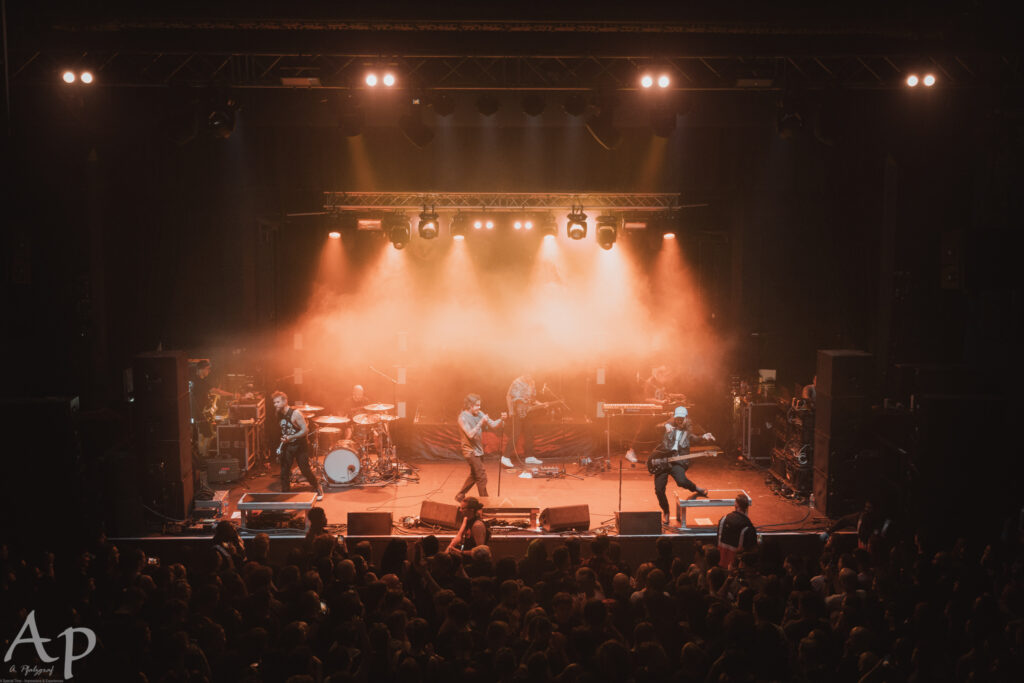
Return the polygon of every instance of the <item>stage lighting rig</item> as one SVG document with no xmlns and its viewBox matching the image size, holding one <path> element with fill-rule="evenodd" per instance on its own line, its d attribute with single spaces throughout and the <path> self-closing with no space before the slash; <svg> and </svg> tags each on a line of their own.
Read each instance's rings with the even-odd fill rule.
<svg viewBox="0 0 1024 683">
<path fill-rule="evenodd" d="M 620 221 L 617 216 L 609 215 L 601 215 L 596 220 L 596 228 L 595 232 L 597 241 L 600 247 L 606 250 L 610 250 L 616 241 Z"/>
<path fill-rule="evenodd" d="M 432 208 L 429 212 L 425 206 L 419 216 L 418 233 L 420 238 L 425 239 L 433 239 L 437 237 L 439 233 L 439 220 L 438 215 Z"/>
<path fill-rule="evenodd" d="M 464 215 L 458 212 L 452 220 L 450 224 L 450 230 L 453 239 L 461 241 L 465 239 L 468 227 L 469 219 Z"/>
<path fill-rule="evenodd" d="M 580 240 L 586 237 L 587 231 L 587 216 L 583 211 L 583 207 L 575 207 L 567 216 L 567 236 L 571 239 L 576 240 Z"/>
<path fill-rule="evenodd" d="M 403 249 L 408 245 L 411 235 L 410 221 L 405 214 L 396 214 L 389 217 L 386 223 L 386 233 L 394 248 L 399 250 Z"/>
</svg>

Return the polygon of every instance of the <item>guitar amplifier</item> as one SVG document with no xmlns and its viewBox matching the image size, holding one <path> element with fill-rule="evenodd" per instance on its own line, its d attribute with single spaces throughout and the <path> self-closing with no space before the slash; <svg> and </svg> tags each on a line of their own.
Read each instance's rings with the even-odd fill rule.
<svg viewBox="0 0 1024 683">
<path fill-rule="evenodd" d="M 236 482 L 242 478 L 242 472 L 237 459 L 232 457 L 218 458 L 210 458 L 205 461 L 208 481 L 210 484 Z"/>
</svg>

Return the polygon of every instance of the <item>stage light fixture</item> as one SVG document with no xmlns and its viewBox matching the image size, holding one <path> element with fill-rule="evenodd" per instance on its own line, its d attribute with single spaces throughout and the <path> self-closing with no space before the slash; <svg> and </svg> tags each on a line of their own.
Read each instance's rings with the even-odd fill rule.
<svg viewBox="0 0 1024 683">
<path fill-rule="evenodd" d="M 513 224 L 513 228 L 516 230 L 522 230 L 523 228 L 523 222 L 520 220 L 515 220 Z"/>
<path fill-rule="evenodd" d="M 391 73 L 385 73 L 382 79 L 382 82 L 385 87 L 392 87 L 396 82 L 396 77 Z"/>
<path fill-rule="evenodd" d="M 550 214 L 546 214 L 540 218 L 538 225 L 538 230 L 544 239 L 554 239 L 557 234 L 557 224 L 554 216 Z"/>
<path fill-rule="evenodd" d="M 408 110 L 399 117 L 398 124 L 399 128 L 412 143 L 419 148 L 425 148 L 434 138 L 434 131 L 427 126 L 423 121 L 421 114 L 421 105 L 415 100 L 410 106 Z"/>
<path fill-rule="evenodd" d="M 428 211 L 425 206 L 419 216 L 418 233 L 420 238 L 425 239 L 433 239 L 438 236 L 439 230 L 439 220 L 438 215 L 434 210 Z"/>
<path fill-rule="evenodd" d="M 598 244 L 603 249 L 610 250 L 616 241 L 618 231 L 619 217 L 610 215 L 601 215 L 596 220 L 596 226 L 595 233 Z"/>
<path fill-rule="evenodd" d="M 378 83 L 378 78 L 376 74 L 372 72 L 366 74 L 365 79 L 365 84 L 370 87 L 376 87 Z"/>
<path fill-rule="evenodd" d="M 495 224 L 493 220 L 487 220 L 485 221 L 484 226 L 487 230 L 491 230 L 494 228 Z"/>
<path fill-rule="evenodd" d="M 648 89 L 652 87 L 654 83 L 653 77 L 649 74 L 645 74 L 641 77 L 640 82 L 641 85 L 644 89 Z"/>
<path fill-rule="evenodd" d="M 328 236 L 330 239 L 337 240 L 341 238 L 341 232 L 337 230 L 333 230 L 329 231 Z"/>
<path fill-rule="evenodd" d="M 403 214 L 396 214 L 388 219 L 387 224 L 387 235 L 394 248 L 399 250 L 403 249 L 408 245 L 411 235 L 410 220 Z"/>
<path fill-rule="evenodd" d="M 483 222 L 480 220 L 476 220 L 473 224 L 474 229 L 479 230 L 483 228 Z"/>
<path fill-rule="evenodd" d="M 465 239 L 467 230 L 468 220 L 463 214 L 456 214 L 450 224 L 450 229 L 453 239 L 460 241 Z"/>
<path fill-rule="evenodd" d="M 76 79 L 76 75 L 71 71 L 64 71 L 62 75 L 62 79 L 65 83 L 69 84 L 74 83 Z"/>
<path fill-rule="evenodd" d="M 215 137 L 225 139 L 229 138 L 234 129 L 236 120 L 235 113 L 237 106 L 233 100 L 229 99 L 221 106 L 217 106 L 212 109 L 208 115 L 207 120 L 207 129 L 209 133 Z"/>
<path fill-rule="evenodd" d="M 586 237 L 587 231 L 587 216 L 583 211 L 582 207 L 572 209 L 572 211 L 567 216 L 567 224 L 566 231 L 569 238 L 575 240 L 580 240 Z"/>
<path fill-rule="evenodd" d="M 919 83 L 919 77 L 915 74 L 909 74 L 906 79 L 906 85 L 910 87 L 916 87 Z"/>
<path fill-rule="evenodd" d="M 94 79 L 93 74 L 89 71 L 83 71 L 80 75 L 80 79 L 82 83 L 87 85 L 92 84 Z"/>
<path fill-rule="evenodd" d="M 936 77 L 932 74 L 926 74 L 923 79 L 923 85 L 927 87 L 932 87 L 936 82 Z"/>
<path fill-rule="evenodd" d="M 586 112 L 587 104 L 587 100 L 583 95 L 576 93 L 568 95 L 563 104 L 563 108 L 565 112 L 571 116 L 576 117 L 582 116 Z"/>
<path fill-rule="evenodd" d="M 543 113 L 546 104 L 544 98 L 537 94 L 528 94 L 523 96 L 521 103 L 524 113 L 531 117 L 536 117 Z"/>
<path fill-rule="evenodd" d="M 523 224 L 524 229 L 528 231 L 533 229 L 533 222 L 530 220 L 525 220 Z"/>
<path fill-rule="evenodd" d="M 657 78 L 658 87 L 663 89 L 669 87 L 671 80 L 669 76 L 665 74 L 662 75 Z"/>
<path fill-rule="evenodd" d="M 476 106 L 477 110 L 481 115 L 489 117 L 496 113 L 500 107 L 500 102 L 494 95 L 487 93 L 482 93 L 476 100 Z"/>
</svg>

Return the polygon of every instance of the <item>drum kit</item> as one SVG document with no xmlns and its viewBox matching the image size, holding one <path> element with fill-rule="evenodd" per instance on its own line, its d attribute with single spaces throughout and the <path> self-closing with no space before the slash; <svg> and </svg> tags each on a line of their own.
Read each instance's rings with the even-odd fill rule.
<svg viewBox="0 0 1024 683">
<path fill-rule="evenodd" d="M 395 446 L 390 433 L 390 424 L 401 418 L 389 413 L 396 407 L 392 404 L 374 403 L 363 407 L 364 412 L 356 414 L 351 418 L 333 415 L 312 416 L 325 409 L 319 406 L 304 406 L 296 408 L 313 424 L 314 455 L 317 461 L 317 469 L 324 479 L 327 486 L 343 487 L 370 483 L 398 476 L 401 469 L 395 453 Z"/>
</svg>

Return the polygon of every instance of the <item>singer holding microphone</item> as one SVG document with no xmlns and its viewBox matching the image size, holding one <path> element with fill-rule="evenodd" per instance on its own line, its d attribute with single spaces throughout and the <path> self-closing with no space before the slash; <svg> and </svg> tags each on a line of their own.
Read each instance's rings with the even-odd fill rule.
<svg viewBox="0 0 1024 683">
<path fill-rule="evenodd" d="M 454 498 L 461 503 L 475 483 L 480 497 L 487 497 L 487 475 L 482 460 L 484 453 L 482 433 L 485 428 L 493 429 L 501 425 L 505 416 L 503 412 L 500 419 L 493 420 L 482 411 L 480 395 L 470 393 L 465 397 L 463 409 L 458 418 L 462 454 L 470 468 L 470 472 L 462 487 Z"/>
</svg>

